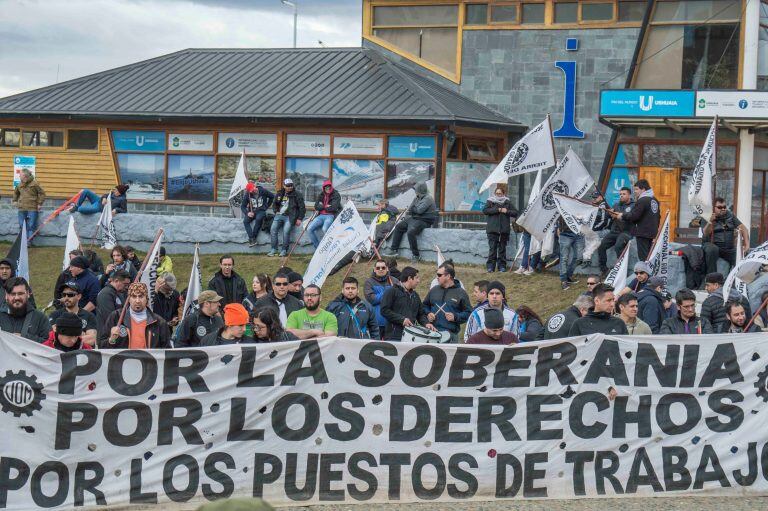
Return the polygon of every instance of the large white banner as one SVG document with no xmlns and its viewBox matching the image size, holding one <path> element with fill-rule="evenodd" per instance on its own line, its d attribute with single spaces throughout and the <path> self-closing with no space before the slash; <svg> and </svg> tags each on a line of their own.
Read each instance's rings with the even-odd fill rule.
<svg viewBox="0 0 768 511">
<path fill-rule="evenodd" d="M 768 372 L 764 334 L 616 337 L 598 335 L 509 346 L 366 342 L 341 338 L 181 350 L 108 350 L 64 353 L 0 332 L 0 427 L 3 431 L 0 458 L 0 507 L 13 510 L 60 509 L 84 506 L 184 502 L 190 510 L 203 501 L 233 496 L 261 497 L 276 506 L 334 503 L 482 501 L 495 499 L 725 495 L 739 497 L 768 494 L 764 460 L 768 454 Z"/>
<path fill-rule="evenodd" d="M 305 285 L 313 284 L 321 287 L 331 271 L 340 260 L 350 252 L 356 252 L 365 248 L 369 232 L 352 201 L 348 200 L 342 211 L 337 216 L 322 239 L 319 246 L 315 251 L 304 275 L 304 281 Z"/>
<path fill-rule="evenodd" d="M 545 120 L 527 133 L 519 140 L 513 146 L 480 187 L 480 192 L 484 191 L 494 184 L 499 183 L 506 183 L 510 177 L 551 167 L 556 164 L 556 160 L 549 115 Z"/>
<path fill-rule="evenodd" d="M 542 191 L 530 202 L 517 220 L 518 224 L 528 231 L 533 237 L 543 242 L 546 235 L 554 230 L 556 220 L 560 216 L 552 194 L 556 192 L 578 198 L 582 198 L 595 183 L 586 168 L 573 150 L 569 149 L 567 153 L 560 161 L 544 185 Z"/>
<path fill-rule="evenodd" d="M 712 124 L 696 165 L 692 172 L 692 178 L 688 192 L 688 198 L 689 206 L 694 215 L 701 216 L 708 221 L 713 211 L 713 180 L 716 174 L 716 147 L 717 117 Z"/>
</svg>

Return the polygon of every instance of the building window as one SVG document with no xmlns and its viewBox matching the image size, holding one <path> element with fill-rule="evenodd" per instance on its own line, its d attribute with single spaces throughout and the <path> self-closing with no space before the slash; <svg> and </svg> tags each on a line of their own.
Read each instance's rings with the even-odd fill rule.
<svg viewBox="0 0 768 511">
<path fill-rule="evenodd" d="M 136 199 L 163 201 L 164 197 L 164 185 L 165 155 L 159 154 L 118 153 L 117 160 L 121 183 L 130 185 L 130 199 Z"/>
<path fill-rule="evenodd" d="M 67 145 L 68 149 L 87 150 L 98 150 L 98 130 L 81 130 L 71 129 L 68 130 Z"/>
<path fill-rule="evenodd" d="M 446 169 L 444 195 L 444 211 L 482 211 L 486 201 L 492 189 L 486 190 L 482 194 L 478 192 L 480 187 L 496 166 L 494 163 L 454 162 L 446 162 Z"/>
<path fill-rule="evenodd" d="M 422 183 L 426 183 L 430 194 L 434 197 L 435 185 L 435 165 L 433 161 L 389 161 L 387 165 L 387 195 L 390 203 L 400 209 L 405 209 L 409 206 L 416 195 L 415 190 L 416 185 Z"/>
<path fill-rule="evenodd" d="M 385 168 L 383 160 L 345 159 L 334 159 L 332 166 L 332 180 L 334 188 L 340 193 L 343 204 L 348 200 L 352 200 L 358 208 L 369 209 L 374 208 L 378 200 L 384 197 Z"/>
<path fill-rule="evenodd" d="M 613 20 L 614 14 L 614 3 L 588 3 L 586 2 L 581 4 L 581 20 L 585 22 L 610 21 Z"/>
<path fill-rule="evenodd" d="M 425 61 L 452 75 L 456 73 L 456 58 L 458 39 L 458 5 L 437 5 L 435 6 L 376 6 L 373 10 L 373 35 L 396 48 Z"/>
<path fill-rule="evenodd" d="M 578 23 L 578 3 L 574 2 L 558 2 L 554 4 L 554 23 Z"/>
<path fill-rule="evenodd" d="M 329 166 L 330 160 L 327 158 L 300 158 L 290 157 L 286 159 L 286 177 L 293 179 L 296 190 L 304 196 L 305 203 L 313 205 L 322 190 L 322 183 L 329 179 Z"/>
<path fill-rule="evenodd" d="M 643 0 L 619 0 L 618 5 L 618 22 L 639 22 L 643 20 L 647 3 Z"/>
<path fill-rule="evenodd" d="M 522 6 L 522 16 L 521 23 L 526 24 L 543 24 L 545 20 L 545 3 L 524 3 Z"/>
<path fill-rule="evenodd" d="M 739 21 L 741 16 L 741 0 L 682 0 L 680 1 L 661 1 L 657 2 L 652 22 L 705 22 L 728 21 Z"/>
<path fill-rule="evenodd" d="M 270 191 L 274 192 L 276 188 L 276 159 L 273 157 L 251 156 L 249 154 L 246 158 L 246 174 L 248 179 Z M 217 167 L 216 176 L 217 182 L 216 191 L 216 200 L 219 202 L 228 202 L 232 184 L 240 161 L 241 156 L 227 155 L 219 155 L 217 158 Z"/>
<path fill-rule="evenodd" d="M 64 132 L 62 131 L 47 130 L 31 131 L 24 130 L 22 133 L 22 145 L 30 147 L 64 147 Z"/>
<path fill-rule="evenodd" d="M 518 19 L 518 8 L 517 4 L 508 4 L 506 5 L 491 5 L 490 23 L 517 23 Z"/>
<path fill-rule="evenodd" d="M 17 128 L 0 128 L 0 147 L 19 147 L 21 138 L 20 134 L 20 130 Z"/>
<path fill-rule="evenodd" d="M 487 24 L 488 7 L 487 4 L 467 4 L 465 14 L 465 25 L 483 25 Z"/>
<path fill-rule="evenodd" d="M 172 154 L 168 157 L 167 200 L 212 202 L 214 198 L 214 157 L 210 155 L 200 155 Z"/>
</svg>

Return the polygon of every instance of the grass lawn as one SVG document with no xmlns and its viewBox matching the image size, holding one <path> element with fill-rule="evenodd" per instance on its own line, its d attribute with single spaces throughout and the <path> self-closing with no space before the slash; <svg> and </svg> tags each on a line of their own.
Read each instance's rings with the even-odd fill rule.
<svg viewBox="0 0 768 511">
<path fill-rule="evenodd" d="M 586 289 L 584 277 L 580 278 L 581 282 L 567 291 L 562 291 L 557 275 L 552 273 L 521 276 L 510 273 L 488 273 L 479 265 L 458 265 L 457 278 L 461 280 L 471 297 L 472 285 L 477 280 L 500 280 L 506 287 L 508 300 L 514 308 L 524 303 L 537 312 L 544 321 L 552 314 L 569 306 L 580 292 Z M 39 307 L 44 307 L 52 298 L 54 285 L 61 270 L 64 247 L 36 247 L 29 248 L 31 282 Z M 271 276 L 279 267 L 281 258 L 258 255 L 235 254 L 235 269 L 246 281 L 249 288 L 252 277 L 257 273 L 264 272 Z M 187 287 L 192 261 L 192 254 L 172 254 L 174 273 L 177 278 L 179 292 Z M 436 264 L 431 262 L 413 264 L 404 258 L 397 261 L 400 269 L 409 264 L 419 269 L 422 281 L 418 289 L 421 298 L 425 297 L 430 283 L 435 276 Z M 341 283 L 345 269 L 328 279 L 323 287 L 323 304 L 327 304 L 340 293 Z M 219 254 L 200 255 L 204 287 L 218 268 Z M 359 280 L 361 287 L 365 279 L 370 276 L 372 267 L 362 261 L 354 267 L 351 274 Z M 288 265 L 302 274 L 310 259 L 310 255 L 299 255 L 291 258 Z M 106 266 L 108 262 L 108 251 L 97 250 Z M 1 243 L 0 253 L 8 253 L 10 243 Z"/>
</svg>

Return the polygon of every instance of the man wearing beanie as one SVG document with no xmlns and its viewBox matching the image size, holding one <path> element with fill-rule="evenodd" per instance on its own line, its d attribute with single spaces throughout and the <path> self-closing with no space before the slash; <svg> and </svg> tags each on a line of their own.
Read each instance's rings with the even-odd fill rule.
<svg viewBox="0 0 768 511">
<path fill-rule="evenodd" d="M 26 280 L 21 277 L 12 277 L 5 284 L 6 303 L 0 310 L 0 330 L 16 334 L 39 343 L 45 342 L 49 338 L 50 325 L 46 316 L 32 305 L 30 296 L 31 290 Z"/>
<path fill-rule="evenodd" d="M 83 341 L 82 337 L 82 320 L 75 314 L 65 311 L 59 314 L 53 326 L 52 337 L 42 345 L 65 352 L 80 350 L 92 350 L 91 345 Z"/>
<path fill-rule="evenodd" d="M 515 344 L 519 341 L 517 335 L 505 330 L 505 323 L 503 314 L 500 310 L 493 308 L 489 308 L 482 311 L 484 325 L 482 330 L 470 336 L 466 343 L 469 344 L 489 344 L 504 345 Z"/>
<path fill-rule="evenodd" d="M 467 342 L 471 336 L 483 330 L 485 323 L 485 318 L 484 311 L 488 309 L 496 309 L 500 311 L 504 320 L 504 330 L 513 334 L 517 337 L 519 334 L 519 319 L 516 311 L 507 305 L 506 298 L 506 290 L 504 284 L 498 281 L 493 281 L 487 284 L 487 300 L 474 309 L 470 315 L 465 330 L 464 337 L 464 341 Z"/>
<path fill-rule="evenodd" d="M 98 294 L 101 289 L 98 277 L 92 273 L 89 267 L 89 261 L 83 256 L 77 256 L 72 259 L 68 268 L 63 274 L 70 274 L 62 282 L 74 282 L 82 293 L 78 306 L 92 313 L 96 308 Z M 54 294 L 55 301 L 61 302 L 61 284 L 59 284 Z"/>
<path fill-rule="evenodd" d="M 244 337 L 246 326 L 249 321 L 249 314 L 243 305 L 238 303 L 233 303 L 224 306 L 224 325 L 208 334 L 202 339 L 201 346 L 216 346 L 254 342 L 254 340 Z"/>
<path fill-rule="evenodd" d="M 122 323 L 118 324 L 122 310 L 117 310 L 110 314 L 106 323 L 99 332 L 99 347 L 109 349 L 165 349 L 170 348 L 170 332 L 166 322 L 161 318 L 148 309 L 148 290 L 145 284 L 138 282 L 130 285 L 127 292 L 128 307 L 122 319 Z"/>
<path fill-rule="evenodd" d="M 60 289 L 62 308 L 54 311 L 49 318 L 51 325 L 55 325 L 57 320 L 64 314 L 73 314 L 81 320 L 81 324 L 82 332 L 79 334 L 84 342 L 89 345 L 95 345 L 97 336 L 97 323 L 96 316 L 92 313 L 80 308 L 78 304 L 81 297 L 81 292 L 77 285 L 73 282 L 67 282 L 62 285 Z"/>
<path fill-rule="evenodd" d="M 644 261 L 638 261 L 634 266 L 634 270 L 635 278 L 629 281 L 627 285 L 623 290 L 619 290 L 619 295 L 631 292 L 636 294 L 645 288 L 647 282 L 652 273 L 652 269 L 648 263 Z"/>
<path fill-rule="evenodd" d="M 100 213 L 103 209 L 107 202 L 108 194 L 104 194 L 100 197 L 95 193 L 88 189 L 83 189 L 77 202 L 69 207 L 69 213 L 78 212 L 85 215 Z M 127 202 L 126 193 L 130 186 L 126 184 L 119 184 L 109 194 L 111 201 L 112 214 L 127 213 Z"/>
</svg>

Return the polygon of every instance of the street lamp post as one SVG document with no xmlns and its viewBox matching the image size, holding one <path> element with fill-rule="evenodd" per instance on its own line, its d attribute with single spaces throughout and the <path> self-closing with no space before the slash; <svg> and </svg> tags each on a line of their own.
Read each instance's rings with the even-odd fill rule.
<svg viewBox="0 0 768 511">
<path fill-rule="evenodd" d="M 297 25 L 298 9 L 297 5 L 295 1 L 285 0 L 280 0 L 283 5 L 289 6 L 293 8 L 293 14 L 294 18 L 293 25 L 293 48 L 297 48 Z"/>
</svg>

